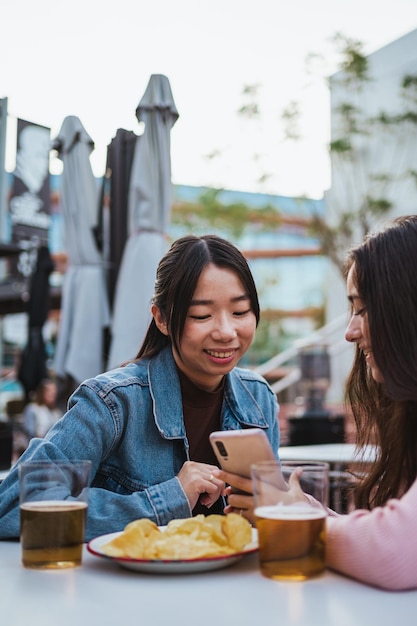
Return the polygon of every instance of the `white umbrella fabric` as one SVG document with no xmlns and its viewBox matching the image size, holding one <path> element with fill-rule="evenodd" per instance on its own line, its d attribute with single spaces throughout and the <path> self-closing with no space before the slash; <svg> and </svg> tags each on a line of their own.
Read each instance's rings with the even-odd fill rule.
<svg viewBox="0 0 417 626">
<path fill-rule="evenodd" d="M 64 120 L 59 133 L 53 142 L 53 147 L 58 151 L 59 157 L 63 162 L 61 201 L 64 224 L 65 245 L 68 256 L 68 269 L 64 277 L 62 292 L 61 317 L 54 366 L 56 374 L 62 378 L 70 376 L 77 384 L 90 377 L 94 377 L 103 370 L 103 340 L 104 328 L 110 326 L 110 316 L 103 261 L 94 239 L 92 230 L 97 221 L 99 193 L 98 186 L 93 173 L 89 157 L 95 145 L 77 116 L 68 116 Z"/>
<path fill-rule="evenodd" d="M 112 368 L 135 356 L 144 337 L 150 320 L 150 307 L 157 265 L 168 247 L 166 232 L 169 222 L 172 200 L 170 141 L 170 131 L 179 116 L 173 98 L 169 81 L 165 75 L 151 75 L 144 94 L 136 110 L 137 121 L 144 123 L 144 133 L 137 138 L 133 160 L 129 187 L 128 208 L 128 238 L 124 250 L 116 285 L 112 326 L 112 336 L 108 366 Z"/>
</svg>

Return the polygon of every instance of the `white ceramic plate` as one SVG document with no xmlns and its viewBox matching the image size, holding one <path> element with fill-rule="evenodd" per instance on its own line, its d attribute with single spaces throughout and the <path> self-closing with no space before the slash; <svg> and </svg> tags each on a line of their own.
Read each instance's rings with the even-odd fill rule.
<svg viewBox="0 0 417 626">
<path fill-rule="evenodd" d="M 87 549 L 92 555 L 116 562 L 120 566 L 134 571 L 159 574 L 203 572 L 227 567 L 235 563 L 247 555 L 257 551 L 258 547 L 257 533 L 256 529 L 252 529 L 252 542 L 241 552 L 225 556 L 182 560 L 153 560 L 137 559 L 125 557 L 113 557 L 106 554 L 102 551 L 102 546 L 121 534 L 121 532 L 112 533 L 100 536 L 90 541 L 87 545 Z M 166 527 L 160 527 L 162 531 Z"/>
</svg>

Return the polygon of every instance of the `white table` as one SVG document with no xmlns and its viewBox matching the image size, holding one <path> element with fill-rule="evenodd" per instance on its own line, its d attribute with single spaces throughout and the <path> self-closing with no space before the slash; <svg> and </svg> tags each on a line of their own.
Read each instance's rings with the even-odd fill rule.
<svg viewBox="0 0 417 626">
<path fill-rule="evenodd" d="M 0 623 L 9 626 L 75 626 L 113 626 L 117 624 L 124 626 L 183 626 L 188 623 L 200 626 L 226 626 L 231 623 L 240 626 L 357 626 L 373 624 L 380 626 L 392 626 L 399 618 L 413 621 L 417 604 L 417 592 L 386 592 L 364 585 L 330 572 L 302 583 L 281 583 L 264 578 L 258 570 L 256 554 L 248 556 L 238 563 L 226 569 L 191 575 L 166 575 L 142 574 L 125 570 L 111 562 L 93 556 L 85 551 L 83 565 L 79 568 L 57 571 L 36 571 L 23 568 L 20 561 L 20 543 L 0 541 Z"/>
<path fill-rule="evenodd" d="M 327 461 L 331 465 L 348 465 L 362 461 L 366 462 L 370 462 L 374 461 L 377 448 L 374 446 L 370 446 L 362 450 L 358 453 L 355 444 L 342 443 L 336 444 L 321 444 L 297 446 L 283 446 L 279 448 L 279 456 L 282 461 L 292 460 L 309 461 Z"/>
</svg>

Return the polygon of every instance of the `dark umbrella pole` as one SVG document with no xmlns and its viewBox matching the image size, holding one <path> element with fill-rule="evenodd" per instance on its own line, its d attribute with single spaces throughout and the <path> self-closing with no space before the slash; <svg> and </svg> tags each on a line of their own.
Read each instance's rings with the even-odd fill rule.
<svg viewBox="0 0 417 626">
<path fill-rule="evenodd" d="M 36 266 L 30 281 L 28 308 L 28 341 L 22 352 L 18 374 L 18 379 L 24 388 L 25 398 L 28 402 L 31 393 L 36 389 L 41 381 L 47 377 L 47 357 L 43 334 L 43 327 L 47 319 L 50 305 L 49 278 L 54 266 L 49 250 L 45 245 L 38 248 Z"/>
<path fill-rule="evenodd" d="M 118 274 L 123 254 L 124 247 L 128 236 L 127 227 L 127 213 L 129 184 L 134 152 L 137 137 L 131 130 L 119 129 L 108 147 L 106 169 L 110 174 L 109 186 L 110 194 L 110 212 L 108 274 L 108 284 L 110 305 L 113 305 L 114 296 Z"/>
</svg>

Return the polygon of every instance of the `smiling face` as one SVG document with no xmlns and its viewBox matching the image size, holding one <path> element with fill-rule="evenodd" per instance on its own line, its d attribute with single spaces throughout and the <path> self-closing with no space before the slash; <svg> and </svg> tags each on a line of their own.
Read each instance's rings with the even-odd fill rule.
<svg viewBox="0 0 417 626">
<path fill-rule="evenodd" d="M 221 382 L 224 375 L 231 371 L 249 348 L 253 340 L 256 327 L 256 317 L 251 308 L 250 300 L 238 275 L 234 271 L 209 263 L 201 273 L 189 307 L 181 340 L 179 352 L 173 347 L 174 359 L 179 369 L 197 386 L 207 391 L 215 390 Z M 167 329 L 158 309 L 154 305 L 152 313 L 160 331 L 167 335 Z"/>
<path fill-rule="evenodd" d="M 345 332 L 345 337 L 347 341 L 356 343 L 365 356 L 365 360 L 371 372 L 372 376 L 376 382 L 381 383 L 385 381 L 380 370 L 376 364 L 373 356 L 371 340 L 369 330 L 367 311 L 365 306 L 359 294 L 355 283 L 354 272 L 354 265 L 351 266 L 347 278 L 347 297 L 351 304 L 352 310 L 351 318 Z"/>
</svg>

